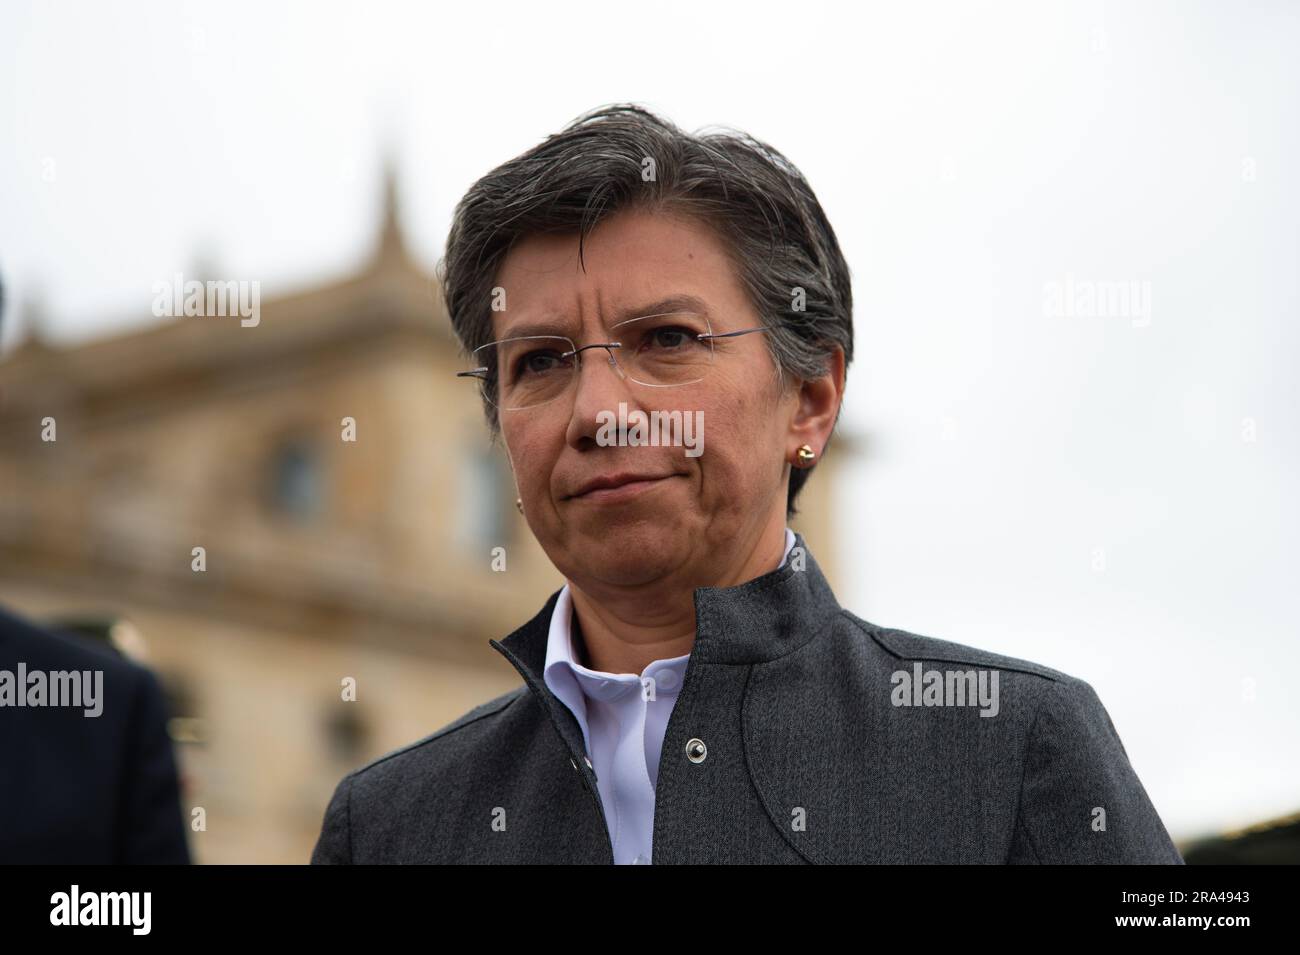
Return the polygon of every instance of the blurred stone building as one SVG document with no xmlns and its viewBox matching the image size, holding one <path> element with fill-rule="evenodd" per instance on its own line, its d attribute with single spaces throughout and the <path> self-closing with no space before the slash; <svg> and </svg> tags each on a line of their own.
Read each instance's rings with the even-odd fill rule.
<svg viewBox="0 0 1300 955">
<path fill-rule="evenodd" d="M 431 276 L 410 259 L 401 239 L 392 175 L 384 183 L 382 223 L 373 256 L 355 274 L 261 303 L 259 324 L 246 328 L 237 317 L 177 317 L 129 334 L 60 349 L 31 336 L 0 360 L 0 603 L 40 620 L 111 629 L 115 642 L 156 669 L 171 697 L 186 813 L 202 808 L 206 828 L 190 832 L 191 850 L 200 863 L 306 863 L 330 795 L 341 776 L 363 762 L 429 734 L 480 702 L 520 684 L 516 670 L 487 644 L 528 620 L 561 582 L 514 507 L 515 494 L 503 453 L 490 445 L 476 393 L 453 373 L 464 366 Z M 797 525 L 836 585 L 830 517 L 834 454 L 815 471 Z M 495 547 L 506 547 L 506 573 L 491 569 Z M 342 683 L 356 680 L 356 700 L 344 702 Z M 56 441 L 42 440 L 45 419 L 53 419 Z M 355 422 L 355 441 L 344 440 L 345 418 Z M 204 571 L 194 570 L 196 547 L 203 547 Z"/>
</svg>

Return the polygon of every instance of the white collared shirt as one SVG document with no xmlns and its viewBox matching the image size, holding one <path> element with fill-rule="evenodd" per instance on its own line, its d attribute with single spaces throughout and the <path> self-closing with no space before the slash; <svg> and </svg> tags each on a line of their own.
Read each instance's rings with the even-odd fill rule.
<svg viewBox="0 0 1300 955">
<path fill-rule="evenodd" d="M 648 864 L 651 859 L 657 772 L 667 725 L 682 684 L 690 654 L 650 662 L 640 675 L 598 672 L 579 664 L 573 651 L 571 627 L 572 600 L 567 583 L 561 590 L 551 618 L 544 672 L 545 685 L 573 712 L 581 729 L 607 819 L 616 864 Z M 778 567 L 785 565 L 796 536 L 787 527 L 785 552 Z"/>
</svg>

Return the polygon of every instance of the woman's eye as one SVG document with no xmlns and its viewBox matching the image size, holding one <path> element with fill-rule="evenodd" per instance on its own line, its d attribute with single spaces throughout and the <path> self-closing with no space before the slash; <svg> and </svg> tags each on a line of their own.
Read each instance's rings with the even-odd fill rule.
<svg viewBox="0 0 1300 955">
<path fill-rule="evenodd" d="M 670 349 L 677 349 L 692 342 L 694 337 L 688 330 L 678 327 L 665 327 L 654 330 L 651 336 L 650 344 L 656 347 Z"/>
<path fill-rule="evenodd" d="M 518 364 L 517 371 L 519 375 L 537 374 L 544 373 L 554 370 L 560 363 L 559 356 L 553 351 L 535 351 L 522 356 Z"/>
</svg>

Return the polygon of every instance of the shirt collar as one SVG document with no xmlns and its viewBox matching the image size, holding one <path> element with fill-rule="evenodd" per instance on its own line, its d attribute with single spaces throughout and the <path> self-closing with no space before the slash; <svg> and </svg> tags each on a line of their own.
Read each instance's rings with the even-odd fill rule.
<svg viewBox="0 0 1300 955">
<path fill-rule="evenodd" d="M 692 653 L 713 662 L 732 663 L 761 662 L 782 656 L 815 636 L 826 617 L 839 613 L 839 605 L 801 534 L 788 532 L 786 554 L 780 567 L 747 583 L 727 588 L 702 587 L 695 590 L 697 631 Z M 536 616 L 502 640 L 488 640 L 531 682 L 541 681 L 548 660 L 551 626 L 561 595 L 566 595 L 567 585 L 552 595 Z M 798 560 L 789 559 L 797 551 Z M 567 624 L 567 614 L 560 617 Z"/>
</svg>

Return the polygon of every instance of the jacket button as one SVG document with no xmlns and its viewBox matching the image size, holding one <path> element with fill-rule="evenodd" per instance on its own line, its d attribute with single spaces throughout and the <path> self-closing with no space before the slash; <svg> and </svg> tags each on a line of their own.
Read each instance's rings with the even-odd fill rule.
<svg viewBox="0 0 1300 955">
<path fill-rule="evenodd" d="M 707 753 L 707 749 L 703 741 L 697 738 L 691 738 L 686 745 L 686 752 L 689 759 L 694 763 L 701 763 L 705 760 Z"/>
</svg>

